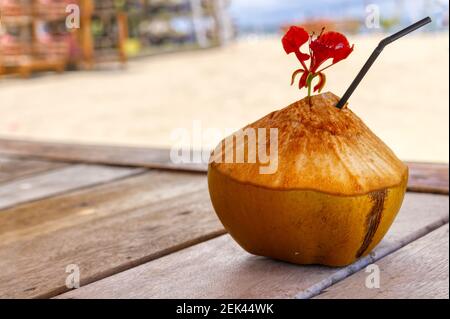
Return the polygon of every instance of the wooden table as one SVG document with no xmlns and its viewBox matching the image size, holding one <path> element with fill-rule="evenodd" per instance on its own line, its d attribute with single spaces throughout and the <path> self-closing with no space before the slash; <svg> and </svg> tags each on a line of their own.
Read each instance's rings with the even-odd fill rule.
<svg viewBox="0 0 450 319">
<path fill-rule="evenodd" d="M 386 237 L 373 253 L 349 267 L 335 268 L 316 266 L 298 266 L 250 255 L 242 250 L 226 233 L 213 211 L 207 189 L 205 165 L 175 165 L 170 162 L 168 150 L 122 147 L 73 145 L 5 140 L 0 140 L 0 298 L 297 298 L 449 298 L 449 232 L 448 165 L 408 163 L 411 171 L 409 190 L 397 219 Z M 367 278 L 366 265 L 376 263 L 380 271 L 380 289 L 368 289 L 365 284 Z M 66 279 L 70 274 L 73 264 L 80 270 L 81 288 L 72 290 L 66 287 Z"/>
</svg>

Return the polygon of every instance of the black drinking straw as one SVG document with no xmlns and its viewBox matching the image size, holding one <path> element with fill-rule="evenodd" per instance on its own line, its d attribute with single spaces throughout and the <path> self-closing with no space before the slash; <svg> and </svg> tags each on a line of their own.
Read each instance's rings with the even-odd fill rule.
<svg viewBox="0 0 450 319">
<path fill-rule="evenodd" d="M 349 99 L 373 64 L 385 47 L 389 44 L 410 33 L 424 26 L 432 21 L 430 17 L 427 17 L 392 35 L 384 39 L 380 42 L 358 74 L 352 83 L 336 106 L 337 108 L 342 109 Z"/>
</svg>

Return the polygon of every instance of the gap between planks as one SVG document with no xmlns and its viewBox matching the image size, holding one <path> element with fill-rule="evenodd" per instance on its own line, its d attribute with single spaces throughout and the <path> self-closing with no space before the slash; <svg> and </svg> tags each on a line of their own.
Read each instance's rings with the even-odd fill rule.
<svg viewBox="0 0 450 319">
<path fill-rule="evenodd" d="M 30 177 L 37 174 L 40 174 L 64 167 L 69 165 L 68 163 L 43 160 L 39 160 L 27 159 L 21 157 L 9 156 L 0 156 L 0 185 L 17 179 L 22 178 Z"/>
<path fill-rule="evenodd" d="M 416 299 L 420 298 L 435 299 L 449 299 L 449 293 L 448 268 L 449 264 L 449 223 L 433 231 L 384 258 L 377 263 L 378 269 L 379 286 L 371 288 L 365 285 L 369 275 L 375 275 L 375 273 L 368 274 L 362 270 L 331 287 L 316 297 L 320 299 L 339 298 L 352 298 L 362 299 L 375 298 L 380 299 L 401 298 Z M 403 265 L 411 265 L 407 268 Z"/>
<path fill-rule="evenodd" d="M 84 277 L 80 285 L 87 285 L 112 276 L 147 263 L 157 259 L 171 254 L 196 245 L 216 238 L 226 234 L 226 230 L 222 230 L 214 231 L 199 237 L 189 240 L 177 245 L 172 246 L 167 249 L 159 251 L 157 253 L 148 255 L 142 258 L 115 267 L 85 278 Z M 47 293 L 36 296 L 32 299 L 52 299 L 69 291 L 69 289 L 61 286 Z"/>
<path fill-rule="evenodd" d="M 407 236 L 402 240 L 395 243 L 391 246 L 380 247 L 376 249 L 367 256 L 360 259 L 353 264 L 340 270 L 307 289 L 301 292 L 294 297 L 297 299 L 310 299 L 320 295 L 323 291 L 340 282 L 352 275 L 360 271 L 369 265 L 381 260 L 386 257 L 398 251 L 412 243 L 426 236 L 436 230 L 448 224 L 449 220 L 447 216 L 447 218 L 436 222 L 418 231 Z"/>
<path fill-rule="evenodd" d="M 95 186 L 121 179 L 144 173 L 147 169 L 133 168 L 124 168 L 83 164 L 77 164 L 58 168 L 45 172 L 38 173 L 28 177 L 21 178 L 8 182 L 0 184 L 0 214 L 4 210 L 15 206 L 21 204 L 43 199 L 81 189 Z"/>
<path fill-rule="evenodd" d="M 171 161 L 169 149 L 105 145 L 75 144 L 18 140 L 0 139 L 0 154 L 18 155 L 46 159 L 57 160 L 75 163 L 82 163 L 101 164 L 131 167 L 129 166 L 180 171 L 184 171 L 204 173 L 207 169 L 207 165 L 199 163 L 176 164 Z M 200 152 L 193 151 L 192 154 Z"/>
</svg>

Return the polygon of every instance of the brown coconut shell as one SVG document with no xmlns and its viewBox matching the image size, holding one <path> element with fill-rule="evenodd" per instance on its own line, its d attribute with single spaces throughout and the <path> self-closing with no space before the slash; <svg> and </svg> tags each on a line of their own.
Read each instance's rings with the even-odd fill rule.
<svg viewBox="0 0 450 319">
<path fill-rule="evenodd" d="M 329 92 L 303 99 L 277 111 L 271 113 L 244 128 L 255 128 L 278 129 L 278 168 L 274 174 L 260 174 L 260 168 L 268 165 L 260 162 L 257 156 L 257 163 L 247 163 L 237 164 L 224 162 L 224 152 L 235 151 L 243 148 L 248 151 L 246 139 L 228 146 L 221 143 L 212 156 L 210 165 L 220 173 L 238 182 L 278 190 L 312 190 L 331 194 L 346 195 L 357 195 L 400 185 L 408 171 L 407 166 L 399 160 L 389 147 L 379 138 L 348 108 L 339 109 L 335 107 L 339 99 L 335 94 Z"/>
</svg>

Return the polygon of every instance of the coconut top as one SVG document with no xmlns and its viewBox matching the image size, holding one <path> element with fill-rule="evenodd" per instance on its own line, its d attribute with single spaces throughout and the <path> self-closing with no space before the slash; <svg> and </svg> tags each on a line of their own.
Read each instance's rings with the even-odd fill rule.
<svg viewBox="0 0 450 319">
<path fill-rule="evenodd" d="M 257 157 L 258 149 L 261 153 L 260 144 L 264 145 L 264 141 L 258 142 L 258 138 L 264 134 L 257 134 L 257 139 L 249 145 L 249 138 L 237 138 L 234 143 L 225 143 L 226 138 L 212 154 L 210 166 L 227 176 L 240 182 L 273 189 L 284 190 L 302 189 L 319 191 L 332 194 L 349 195 L 362 194 L 399 185 L 404 179 L 408 169 L 384 143 L 348 108 L 339 109 L 335 107 L 340 98 L 329 92 L 300 100 L 283 109 L 271 113 L 259 120 L 245 127 L 243 132 L 247 134 L 249 128 L 256 132 L 262 128 L 266 129 L 266 152 L 270 155 L 269 128 L 278 128 L 278 159 L 273 149 L 272 170 L 273 174 L 262 174 L 261 168 L 269 167 L 267 159 Z M 245 163 L 236 163 L 236 153 L 244 151 Z M 248 162 L 252 157 L 256 157 L 256 161 Z M 225 154 L 229 160 L 225 160 Z"/>
</svg>

